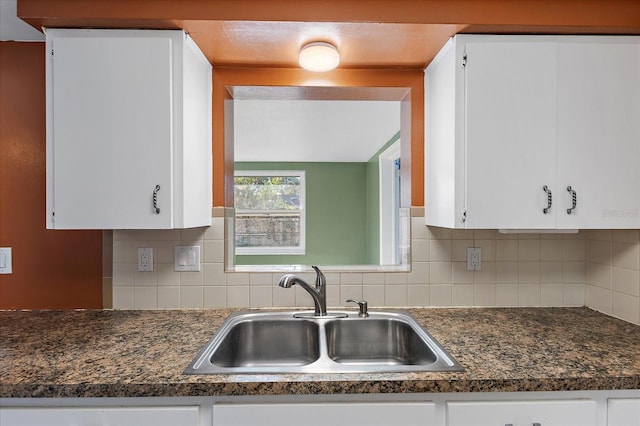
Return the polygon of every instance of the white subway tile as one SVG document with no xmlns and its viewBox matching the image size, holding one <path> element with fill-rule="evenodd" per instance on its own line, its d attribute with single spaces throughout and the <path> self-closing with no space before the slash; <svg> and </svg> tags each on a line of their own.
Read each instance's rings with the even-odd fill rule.
<svg viewBox="0 0 640 426">
<path fill-rule="evenodd" d="M 452 284 L 452 262 L 432 262 L 430 266 L 430 284 Z"/>
<path fill-rule="evenodd" d="M 226 286 L 226 275 L 224 271 L 224 263 L 205 263 L 202 265 L 203 269 L 203 284 L 206 286 Z"/>
<path fill-rule="evenodd" d="M 563 285 L 559 284 L 541 284 L 541 306 L 551 306 L 556 307 L 563 306 Z"/>
<path fill-rule="evenodd" d="M 379 285 L 366 285 L 366 283 L 363 287 L 363 299 L 367 300 L 369 307 L 385 307 L 385 286 Z"/>
<path fill-rule="evenodd" d="M 629 269 L 617 267 L 612 267 L 612 288 L 614 291 L 637 297 L 640 297 L 640 271 L 636 271 Z"/>
<path fill-rule="evenodd" d="M 519 306 L 541 306 L 541 284 L 518 284 L 518 302 Z"/>
<path fill-rule="evenodd" d="M 563 284 L 563 302 L 565 306 L 586 306 L 586 290 L 587 286 L 584 284 Z"/>
<path fill-rule="evenodd" d="M 612 291 L 595 286 L 589 286 L 587 291 L 587 295 L 588 305 L 591 308 L 609 315 L 612 314 Z"/>
<path fill-rule="evenodd" d="M 363 274 L 361 273 L 341 273 L 340 276 L 340 283 L 343 285 L 362 285 L 363 281 Z"/>
<path fill-rule="evenodd" d="M 496 262 L 486 261 L 482 262 L 481 270 L 473 272 L 474 283 L 489 284 L 496 283 Z"/>
<path fill-rule="evenodd" d="M 474 286 L 467 284 L 453 284 L 451 288 L 451 305 L 461 307 L 469 307 L 474 305 Z"/>
<path fill-rule="evenodd" d="M 541 261 L 562 261 L 563 257 L 563 240 L 559 239 L 542 239 L 541 242 Z"/>
<path fill-rule="evenodd" d="M 541 261 L 541 245 L 539 238 L 534 240 L 518 240 L 518 261 Z"/>
<path fill-rule="evenodd" d="M 640 298 L 630 296 L 616 292 L 613 292 L 612 297 L 612 314 L 619 318 L 636 324 L 640 324 Z"/>
<path fill-rule="evenodd" d="M 409 284 L 407 287 L 408 307 L 426 307 L 430 305 L 429 294 L 429 285 L 417 285 Z"/>
<path fill-rule="evenodd" d="M 430 281 L 430 262 L 412 262 L 412 270 L 408 273 L 407 282 L 410 284 L 428 284 Z"/>
<path fill-rule="evenodd" d="M 269 273 L 249 273 L 249 284 L 252 286 L 267 286 L 271 287 L 273 280 L 273 274 Z"/>
<path fill-rule="evenodd" d="M 256 286 L 251 286 L 249 289 L 249 308 L 265 308 L 273 306 L 272 287 L 271 285 L 267 286 L 258 285 Z"/>
<path fill-rule="evenodd" d="M 187 309 L 200 309 L 204 307 L 204 295 L 203 286 L 181 286 L 180 291 L 180 307 Z"/>
<path fill-rule="evenodd" d="M 202 286 L 204 282 L 204 273 L 201 269 L 201 271 L 189 271 L 179 272 L 180 276 L 180 282 L 181 286 Z"/>
<path fill-rule="evenodd" d="M 518 284 L 496 284 L 496 305 L 506 307 L 513 307 L 518 306 Z"/>
<path fill-rule="evenodd" d="M 113 305 L 114 309 L 134 309 L 134 287 L 126 287 L 114 285 L 113 288 Z"/>
<path fill-rule="evenodd" d="M 158 308 L 157 297 L 157 287 L 134 287 L 134 309 L 146 310 Z"/>
<path fill-rule="evenodd" d="M 158 287 L 157 292 L 157 304 L 159 309 L 176 309 L 180 308 L 180 286 L 168 286 L 166 287 Z"/>
<path fill-rule="evenodd" d="M 385 305 L 391 307 L 403 307 L 407 306 L 408 301 L 407 296 L 407 284 L 401 285 L 396 284 L 394 285 L 385 285 Z"/>
<path fill-rule="evenodd" d="M 612 247 L 612 265 L 635 270 L 640 270 L 640 244 L 633 244 L 617 242 L 613 242 Z"/>
<path fill-rule="evenodd" d="M 223 286 L 205 286 L 203 289 L 204 300 L 203 303 L 204 308 L 210 309 L 217 308 L 227 308 L 226 299 L 226 293 L 227 289 Z"/>
<path fill-rule="evenodd" d="M 174 263 L 162 263 L 155 266 L 157 270 L 157 286 L 180 286 L 181 282 L 181 273 L 174 270 Z"/>
<path fill-rule="evenodd" d="M 446 307 L 452 305 L 452 284 L 430 284 L 430 302 L 431 306 L 438 307 Z"/>
<path fill-rule="evenodd" d="M 468 271 L 466 267 L 467 266 L 466 262 L 451 262 L 451 282 L 457 284 L 470 284 L 474 282 L 474 271 Z M 443 282 L 449 282 L 448 280 Z"/>
<path fill-rule="evenodd" d="M 518 261 L 518 240 L 496 240 L 496 261 Z"/>
<path fill-rule="evenodd" d="M 231 286 L 227 287 L 227 307 L 232 308 L 246 308 L 249 304 L 249 285 L 245 286 Z"/>
<path fill-rule="evenodd" d="M 430 240 L 429 253 L 429 260 L 433 262 L 446 262 L 451 261 L 452 257 L 451 255 L 452 247 L 452 240 L 442 240 Z"/>
<path fill-rule="evenodd" d="M 474 305 L 482 307 L 496 306 L 497 284 L 474 284 Z"/>
</svg>

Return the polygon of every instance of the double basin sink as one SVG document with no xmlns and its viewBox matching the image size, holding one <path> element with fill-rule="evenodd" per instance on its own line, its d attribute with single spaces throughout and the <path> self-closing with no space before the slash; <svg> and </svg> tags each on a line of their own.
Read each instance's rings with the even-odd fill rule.
<svg viewBox="0 0 640 426">
<path fill-rule="evenodd" d="M 354 313 L 329 313 L 325 316 L 306 315 L 299 312 L 236 312 L 228 317 L 219 329 L 186 369 L 184 374 L 246 374 L 327 373 L 420 372 L 429 371 L 462 371 L 462 367 L 416 321 L 408 312 L 399 311 L 372 312 L 365 319 Z"/>
</svg>

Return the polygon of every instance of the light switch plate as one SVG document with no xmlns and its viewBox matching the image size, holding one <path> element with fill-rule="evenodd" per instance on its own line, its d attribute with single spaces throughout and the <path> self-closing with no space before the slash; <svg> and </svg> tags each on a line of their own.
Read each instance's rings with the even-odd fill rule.
<svg viewBox="0 0 640 426">
<path fill-rule="evenodd" d="M 12 274 L 12 247 L 4 247 L 0 249 L 0 274 Z"/>
<path fill-rule="evenodd" d="M 178 272 L 189 271 L 200 271 L 200 246 L 175 246 L 174 257 L 174 271 L 180 271 Z"/>
</svg>

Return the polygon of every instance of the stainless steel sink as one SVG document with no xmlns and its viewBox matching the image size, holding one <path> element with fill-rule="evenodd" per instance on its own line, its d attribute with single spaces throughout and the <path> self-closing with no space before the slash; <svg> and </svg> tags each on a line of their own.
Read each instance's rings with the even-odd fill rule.
<svg viewBox="0 0 640 426">
<path fill-rule="evenodd" d="M 292 321 L 287 319 L 255 319 L 238 322 L 231 327 L 209 358 L 211 364 L 224 368 L 250 368 L 300 366 L 309 364 L 317 360 L 320 354 L 319 341 L 319 327 L 314 323 L 307 320 Z"/>
<path fill-rule="evenodd" d="M 461 371 L 462 367 L 405 311 L 371 312 L 368 318 L 361 318 L 355 313 L 331 313 L 327 316 L 299 318 L 300 312 L 244 312 L 233 314 L 228 318 L 186 369 L 184 374 L 245 374 L 325 373 L 417 372 L 422 371 Z"/>
<path fill-rule="evenodd" d="M 369 318 L 365 320 L 355 319 L 328 322 L 325 328 L 327 340 L 327 352 L 329 357 L 337 363 L 354 366 L 361 365 L 373 365 L 377 364 L 390 366 L 403 365 L 433 365 L 438 359 L 436 354 L 429 346 L 426 340 L 406 322 L 397 320 L 397 318 Z"/>
</svg>

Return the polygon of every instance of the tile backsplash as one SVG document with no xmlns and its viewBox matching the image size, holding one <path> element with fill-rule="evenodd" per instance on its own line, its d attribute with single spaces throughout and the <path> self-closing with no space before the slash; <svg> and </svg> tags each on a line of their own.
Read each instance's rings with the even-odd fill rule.
<svg viewBox="0 0 640 426">
<path fill-rule="evenodd" d="M 411 222 L 411 272 L 326 272 L 328 306 L 343 307 L 347 298 L 363 298 L 373 307 L 506 306 L 586 306 L 640 325 L 640 230 L 612 231 L 588 230 L 573 234 L 501 234 L 494 230 L 454 230 L 424 226 L 421 208 L 413 208 Z M 214 216 L 211 227 L 183 230 L 113 231 L 113 308 L 130 309 L 308 307 L 313 307 L 311 297 L 299 288 L 283 289 L 276 284 L 283 273 L 259 272 L 225 272 L 225 218 Z M 201 272 L 174 272 L 174 249 L 175 245 L 199 245 L 201 249 Z M 137 272 L 137 247 L 154 247 L 154 272 Z M 482 271 L 466 271 L 466 247 L 482 247 Z M 298 274 L 312 282 L 315 274 L 306 272 Z"/>
<path fill-rule="evenodd" d="M 602 312 L 636 324 L 640 325 L 640 230 L 592 230 L 587 232 L 587 306 Z"/>
</svg>

